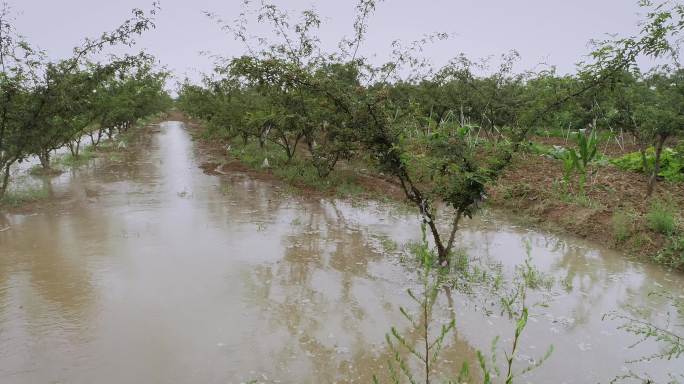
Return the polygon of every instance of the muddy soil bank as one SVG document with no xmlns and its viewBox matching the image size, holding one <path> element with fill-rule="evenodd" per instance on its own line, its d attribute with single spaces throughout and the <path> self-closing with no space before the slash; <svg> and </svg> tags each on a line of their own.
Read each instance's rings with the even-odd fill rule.
<svg viewBox="0 0 684 384">
<path fill-rule="evenodd" d="M 525 154 L 515 156 L 513 163 L 490 191 L 489 205 L 516 214 L 522 222 L 549 230 L 567 233 L 591 240 L 621 252 L 626 256 L 680 270 L 684 269 L 684 249 L 677 243 L 682 241 L 682 213 L 684 209 L 684 183 L 658 182 L 654 196 L 646 199 L 647 177 L 642 174 L 620 170 L 610 165 L 601 167 L 589 178 L 583 195 L 565 192 L 560 182 L 563 172 L 561 162 L 541 156 Z M 649 214 L 655 202 L 666 202 L 679 227 L 673 234 L 664 234 L 653 229 L 649 221 Z"/>
<path fill-rule="evenodd" d="M 489 189 L 487 205 L 510 216 L 520 224 L 587 239 L 622 253 L 627 257 L 684 271 L 684 236 L 681 232 L 683 219 L 681 214 L 684 210 L 684 183 L 659 182 L 654 196 L 650 199 L 644 198 L 648 178 L 641 174 L 620 170 L 612 166 L 603 166 L 589 179 L 583 196 L 562 193 L 558 186 L 562 176 L 562 165 L 559 161 L 531 154 L 520 154 L 515 156 L 512 164 L 500 179 Z M 229 142 L 206 138 L 202 123 L 188 119 L 178 111 L 173 117 L 186 122 L 201 149 L 204 160 L 202 167 L 208 173 L 246 172 L 256 178 L 279 179 L 270 169 L 248 167 L 225 149 Z M 399 184 L 391 178 L 373 173 L 358 171 L 342 163 L 341 172 L 351 173 L 351 177 L 365 192 L 361 197 L 371 198 L 386 197 L 399 202 L 405 202 L 405 196 Z M 647 217 L 653 201 L 666 201 L 674 205 L 674 214 L 679 222 L 679 231 L 669 235 L 657 232 L 650 227 Z M 337 194 L 335 190 L 323 191 L 295 182 L 295 186 L 311 196 L 328 196 Z M 613 151 L 621 150 L 614 145 Z"/>
</svg>

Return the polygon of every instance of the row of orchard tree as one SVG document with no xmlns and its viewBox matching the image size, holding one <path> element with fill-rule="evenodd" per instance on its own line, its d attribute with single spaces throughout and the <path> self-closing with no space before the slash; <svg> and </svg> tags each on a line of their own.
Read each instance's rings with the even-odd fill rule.
<svg viewBox="0 0 684 384">
<path fill-rule="evenodd" d="M 513 76 L 505 76 L 511 65 L 502 66 L 503 71 L 488 77 L 475 78 L 469 64 L 455 70 L 451 67 L 444 69 L 433 78 L 419 83 L 403 83 L 393 87 L 393 97 L 405 105 L 413 102 L 418 106 L 420 115 L 428 117 L 427 127 L 451 120 L 455 121 L 454 127 L 477 127 L 485 136 L 495 138 L 503 130 L 513 125 L 528 124 L 530 133 L 563 132 L 566 136 L 574 132 L 584 132 L 588 136 L 604 132 L 603 137 L 611 137 L 621 145 L 626 141 L 635 143 L 641 155 L 641 169 L 650 176 L 646 193 L 649 197 L 653 193 L 660 169 L 661 157 L 667 139 L 684 136 L 684 71 L 676 62 L 656 67 L 644 73 L 633 63 L 612 71 L 602 84 L 596 84 L 606 69 L 590 65 L 582 67 L 579 74 L 560 76 L 553 71 Z M 508 56 L 506 63 L 512 62 Z"/>
<path fill-rule="evenodd" d="M 186 82 L 179 91 L 178 106 L 190 116 L 204 120 L 214 133 L 248 142 L 252 140 L 282 148 L 288 162 L 295 158 L 313 164 L 321 178 L 329 174 L 339 161 L 360 158 L 369 159 L 383 172 L 394 177 L 420 212 L 433 237 L 441 262 L 446 262 L 461 218 L 472 214 L 484 197 L 485 189 L 509 163 L 515 150 L 535 131 L 552 127 L 588 130 L 617 129 L 634 136 L 643 150 L 654 145 L 659 153 L 666 139 L 682 131 L 684 124 L 684 73 L 676 64 L 679 35 L 684 26 L 684 7 L 675 3 L 656 5 L 644 2 L 647 11 L 638 36 L 596 42 L 589 60 L 579 65 L 578 73 L 561 77 L 552 69 L 523 72 L 513 70 L 518 57 L 515 52 L 503 56 L 495 67 L 459 56 L 440 68 L 433 68 L 420 54 L 424 45 L 449 36 L 437 33 L 407 45 L 394 42 L 391 60 L 378 65 L 360 54 L 369 19 L 377 4 L 374 0 L 359 1 L 352 37 L 342 39 L 335 51 L 326 51 L 317 34 L 322 19 L 313 11 L 305 11 L 297 22 L 276 6 L 263 2 L 255 9 L 247 9 L 236 23 L 221 25 L 246 45 L 246 55 L 219 60 L 214 72 L 199 85 Z M 258 22 L 268 22 L 273 28 L 272 39 L 251 35 L 249 14 Z M 435 221 L 441 206 L 450 207 L 450 231 L 440 234 Z M 656 58 L 667 64 L 647 73 L 640 73 L 636 62 L 643 57 Z"/>
<path fill-rule="evenodd" d="M 51 154 L 59 148 L 68 146 L 73 156 L 78 156 L 84 136 L 90 136 L 91 145 L 98 145 L 105 135 L 110 138 L 115 134 L 126 130 L 139 119 L 164 110 L 168 107 L 170 99 L 164 88 L 168 73 L 155 69 L 155 60 L 144 52 L 134 55 L 110 56 L 105 60 L 99 60 L 107 47 L 120 45 L 131 46 L 135 37 L 154 27 L 153 18 L 157 8 L 148 13 L 135 9 L 131 17 L 114 30 L 103 34 L 95 39 L 87 39 L 73 51 L 73 56 L 59 60 L 50 60 L 44 52 L 34 48 L 15 30 L 10 9 L 6 4 L 0 13 L 0 198 L 9 186 L 11 166 L 35 155 L 45 169 L 50 169 Z"/>
</svg>

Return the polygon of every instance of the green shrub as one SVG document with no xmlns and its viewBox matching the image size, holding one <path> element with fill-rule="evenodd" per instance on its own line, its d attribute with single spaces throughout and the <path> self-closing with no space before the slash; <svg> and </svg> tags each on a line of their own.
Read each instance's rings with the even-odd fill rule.
<svg viewBox="0 0 684 384">
<path fill-rule="evenodd" d="M 669 267 L 681 270 L 684 265 L 684 236 L 673 236 L 666 247 L 659 252 L 653 259 L 656 263 L 668 266 Z"/>
<path fill-rule="evenodd" d="M 451 265 L 454 270 L 460 272 L 468 272 L 470 264 L 470 259 L 468 254 L 462 249 L 458 249 L 453 252 L 452 257 Z"/>
<path fill-rule="evenodd" d="M 674 182 L 679 182 L 684 181 L 684 144 L 680 144 L 677 148 L 666 148 L 662 151 L 661 158 L 661 162 L 659 175 L 669 181 Z M 641 152 L 634 152 L 609 161 L 622 170 L 627 170 L 637 172 L 643 172 L 643 164 Z M 648 169 L 652 169 L 655 161 L 655 151 L 652 147 L 647 149 L 646 154 L 646 161 Z"/>
<path fill-rule="evenodd" d="M 279 147 L 274 144 L 269 142 L 265 143 L 263 148 L 259 146 L 258 142 L 250 141 L 245 144 L 240 140 L 231 141 L 229 153 L 246 165 L 251 168 L 257 170 L 264 168 L 264 160 L 268 158 L 268 168 L 277 169 L 285 166 L 287 162 L 287 157 L 283 151 Z M 215 135 L 211 135 L 215 139 L 220 136 Z"/>
<path fill-rule="evenodd" d="M 667 201 L 657 200 L 652 203 L 647 216 L 648 223 L 651 229 L 657 232 L 667 235 L 672 235 L 676 230 L 677 225 L 675 215 L 676 209 L 673 203 Z"/>
<path fill-rule="evenodd" d="M 55 163 L 59 164 L 66 167 L 78 167 L 86 164 L 92 160 L 95 156 L 90 145 L 83 148 L 78 156 L 74 156 L 70 153 L 65 154 L 55 160 Z"/>
<path fill-rule="evenodd" d="M 343 197 L 356 196 L 361 194 L 365 191 L 361 186 L 352 182 L 344 182 L 337 186 L 336 191 L 338 196 Z"/>
<path fill-rule="evenodd" d="M 18 207 L 30 203 L 35 202 L 46 199 L 50 196 L 49 191 L 45 188 L 32 188 L 20 190 L 12 190 L 7 192 L 0 200 L 0 205 L 3 205 L 13 207 Z"/>
<path fill-rule="evenodd" d="M 332 186 L 334 180 L 331 178 L 321 178 L 316 169 L 311 163 L 305 162 L 298 159 L 294 159 L 290 164 L 281 164 L 283 165 L 273 168 L 273 173 L 279 177 L 290 183 L 294 183 L 320 190 L 324 190 Z"/>
<path fill-rule="evenodd" d="M 618 211 L 613 214 L 612 220 L 612 226 L 613 234 L 617 242 L 622 242 L 626 240 L 631 236 L 633 227 L 634 216 L 626 211 Z"/>
</svg>

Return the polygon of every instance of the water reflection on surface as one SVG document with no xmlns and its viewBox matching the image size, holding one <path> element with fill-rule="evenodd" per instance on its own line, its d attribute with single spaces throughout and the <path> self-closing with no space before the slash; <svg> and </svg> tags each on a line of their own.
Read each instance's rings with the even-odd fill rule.
<svg viewBox="0 0 684 384">
<path fill-rule="evenodd" d="M 412 306 L 404 290 L 415 283 L 415 271 L 394 252 L 385 252 L 386 244 L 415 242 L 420 234 L 416 218 L 393 205 L 376 203 L 359 204 L 333 199 L 312 199 L 284 194 L 280 185 L 238 174 L 219 177 L 202 174 L 192 142 L 180 123 L 163 123 L 160 133 L 144 136 L 139 148 L 120 162 L 103 160 L 48 182 L 57 202 L 36 215 L 0 215 L 0 226 L 11 225 L 11 230 L 0 232 L 0 381 L 10 383 L 64 382 L 73 383 L 219 383 L 255 380 L 286 383 L 369 382 L 374 372 L 382 376 L 389 353 L 383 340 L 391 324 L 406 328 L 398 306 Z M 631 306 L 642 306 L 654 320 L 671 309 L 668 302 L 648 295 L 657 288 L 684 293 L 681 276 L 668 274 L 657 268 L 633 263 L 594 245 L 518 228 L 489 213 L 465 227 L 458 245 L 483 262 L 498 262 L 509 272 L 525 258 L 528 243 L 534 263 L 564 284 L 552 293 L 548 308 L 534 307 L 522 350 L 523 357 L 540 356 L 550 343 L 557 349 L 546 365 L 526 377 L 524 381 L 563 383 L 606 382 L 620 373 L 625 361 L 653 351 L 654 345 L 645 344 L 634 350 L 625 349 L 635 339 L 616 329 L 618 322 L 601 320 L 608 310 L 632 311 Z M 452 291 L 437 316 L 440 323 L 455 317 L 459 331 L 450 338 L 439 369 L 456 373 L 464 360 L 474 361 L 476 349 L 489 350 L 491 339 L 500 334 L 505 346 L 514 332 L 509 320 L 496 315 L 485 317 L 467 297 Z M 682 365 L 671 362 L 651 362 L 649 372 L 684 372 Z"/>
</svg>

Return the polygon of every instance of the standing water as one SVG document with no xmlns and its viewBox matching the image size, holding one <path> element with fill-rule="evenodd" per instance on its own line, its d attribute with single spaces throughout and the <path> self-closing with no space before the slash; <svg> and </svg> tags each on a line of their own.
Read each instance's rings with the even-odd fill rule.
<svg viewBox="0 0 684 384">
<path fill-rule="evenodd" d="M 52 187 L 55 203 L 35 215 L 0 215 L 0 227 L 11 227 L 0 233 L 0 383 L 221 383 L 260 382 L 299 383 L 370 382 L 373 374 L 384 375 L 389 354 L 383 339 L 391 326 L 407 327 L 398 306 L 412 307 L 405 290 L 415 278 L 415 271 L 385 245 L 415 242 L 420 234 L 416 216 L 373 201 L 362 205 L 334 199 L 314 199 L 286 194 L 279 184 L 237 173 L 219 177 L 201 173 L 194 145 L 181 122 L 166 122 L 121 164 L 105 160 L 74 172 L 68 181 Z M 514 227 L 492 214 L 470 222 L 460 235 L 459 247 L 478 260 L 501 263 L 507 270 L 524 261 L 527 247 L 536 266 L 564 284 L 549 295 L 546 307 L 532 307 L 517 363 L 542 355 L 550 344 L 556 350 L 540 368 L 520 378 L 519 382 L 554 383 L 607 382 L 628 370 L 647 371 L 659 379 L 684 372 L 684 364 L 663 359 L 644 363 L 625 363 L 658 351 L 658 346 L 647 342 L 628 349 L 638 338 L 618 329 L 621 321 L 602 319 L 605 313 L 616 311 L 652 321 L 662 321 L 672 304 L 651 292 L 665 290 L 681 297 L 684 293 L 682 276 L 637 263 L 592 244 Z M 475 362 L 477 350 L 489 351 L 492 338 L 501 335 L 501 345 L 507 347 L 513 332 L 512 323 L 494 310 L 488 317 L 476 300 L 458 294 L 447 309 L 456 321 L 458 332 L 449 336 L 440 367 L 457 373 L 463 361 Z M 672 322 L 682 324 L 681 314 L 674 312 Z M 633 311 L 635 305 L 647 313 Z"/>
</svg>

